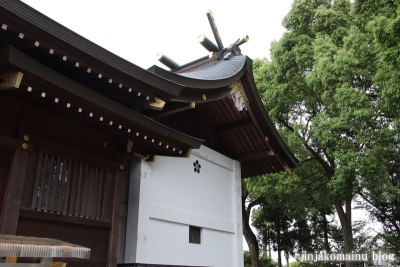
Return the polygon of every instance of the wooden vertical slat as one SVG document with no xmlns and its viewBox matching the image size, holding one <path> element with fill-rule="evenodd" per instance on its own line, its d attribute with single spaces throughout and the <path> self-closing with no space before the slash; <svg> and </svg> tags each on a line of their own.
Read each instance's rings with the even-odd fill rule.
<svg viewBox="0 0 400 267">
<path fill-rule="evenodd" d="M 122 202 L 122 193 L 123 175 L 123 171 L 117 171 L 112 179 L 115 181 L 114 186 L 112 192 L 112 201 L 111 199 L 112 214 L 111 218 L 112 226 L 109 236 L 108 249 L 107 266 L 117 266 L 117 262 L 118 246 L 120 219 L 120 214 Z"/>
<path fill-rule="evenodd" d="M 100 170 L 99 180 L 98 197 L 97 217 L 99 220 L 103 220 L 103 208 L 104 190 L 105 170 Z"/>
<path fill-rule="evenodd" d="M 46 198 L 44 207 L 44 211 L 46 212 L 50 210 L 49 203 L 49 201 L 51 193 L 51 188 L 54 172 L 54 168 L 55 156 L 53 155 L 52 154 L 50 164 L 50 168 L 47 174 L 48 174 L 48 178 L 46 192 Z"/>
<path fill-rule="evenodd" d="M 57 193 L 57 189 L 58 189 L 61 182 L 60 180 L 59 182 L 60 174 L 60 170 L 62 161 L 60 156 L 58 156 L 57 159 L 55 177 L 53 182 L 52 191 L 53 191 L 52 194 L 51 198 L 52 200 L 50 210 L 50 212 L 58 211 L 56 203 L 58 204 L 58 199 L 56 199 Z"/>
<path fill-rule="evenodd" d="M 98 188 L 100 180 L 99 173 L 99 168 L 95 168 L 95 176 L 93 190 L 93 197 L 92 214 L 92 218 L 97 219 L 98 219 L 97 209 L 99 196 L 98 195 Z"/>
<path fill-rule="evenodd" d="M 89 174 L 87 186 L 87 204 L 86 211 L 87 217 L 92 218 L 92 213 L 93 195 L 93 185 L 95 177 L 94 176 L 94 168 L 92 167 L 90 168 L 89 169 Z"/>
<path fill-rule="evenodd" d="M 88 186 L 90 178 L 89 166 L 86 163 L 85 165 L 85 169 L 84 173 L 85 173 L 83 181 L 82 190 L 82 199 L 81 212 L 81 216 L 86 217 L 87 217 L 87 212 L 88 194 Z"/>
<path fill-rule="evenodd" d="M 79 163 L 75 161 L 73 165 L 73 169 L 71 173 L 70 184 L 71 182 L 70 197 L 69 201 L 68 206 L 69 204 L 68 213 L 70 215 L 76 215 L 76 204 L 78 196 L 78 185 L 79 179 L 80 167 Z"/>
<path fill-rule="evenodd" d="M 103 220 L 110 221 L 111 219 L 111 214 L 113 190 L 112 191 L 113 185 L 113 175 L 111 172 L 107 171 L 106 171 L 104 188 L 103 207 L 102 211 L 103 215 Z"/>
<path fill-rule="evenodd" d="M 17 263 L 17 257 L 14 257 L 10 256 L 12 257 L 6 257 L 6 259 L 5 263 Z"/>
<path fill-rule="evenodd" d="M 32 197 L 31 207 L 34 211 L 36 204 L 37 199 L 39 202 L 38 198 L 37 193 L 38 195 L 38 190 L 39 182 L 42 177 L 40 177 L 40 171 L 42 163 L 43 157 L 43 152 L 41 151 L 40 150 L 39 154 L 37 166 L 35 181 L 34 188 L 34 193 Z M 40 199 L 40 196 L 39 197 Z M 38 206 L 39 208 L 39 205 Z"/>
<path fill-rule="evenodd" d="M 67 212 L 70 194 L 70 190 L 72 182 L 71 180 L 73 179 L 73 167 L 72 160 L 68 160 L 68 172 L 66 172 L 63 176 L 65 180 L 66 177 L 65 188 L 65 197 L 63 203 L 63 214 L 65 215 Z"/>
<path fill-rule="evenodd" d="M 81 163 L 79 163 L 79 174 L 77 182 L 77 190 L 75 210 L 75 216 L 81 216 L 82 198 L 82 185 L 84 173 L 84 165 Z"/>
<path fill-rule="evenodd" d="M 70 160 L 63 158 L 63 166 L 60 175 L 61 175 L 61 179 L 59 183 L 59 193 L 57 205 L 57 213 L 63 214 L 65 212 L 64 205 L 66 194 L 65 196 L 64 192 L 66 188 L 65 183 L 66 172 L 68 168 L 68 163 L 69 165 Z"/>
<path fill-rule="evenodd" d="M 47 166 L 49 158 L 49 156 L 46 152 L 44 155 L 43 164 L 42 163 L 43 168 L 42 172 L 42 176 L 40 180 L 40 190 L 38 202 L 38 206 L 37 209 L 40 210 L 42 209 L 42 204 L 44 196 L 44 192 L 45 190 L 44 188 L 45 178 L 47 174 L 47 170 L 48 171 L 46 166 Z"/>
<path fill-rule="evenodd" d="M 8 234 L 15 235 L 17 228 L 23 190 L 25 177 L 28 161 L 29 153 L 25 151 L 17 150 L 14 154 L 8 178 L 6 193 L 4 201 L 0 227 L 0 234 Z"/>
</svg>

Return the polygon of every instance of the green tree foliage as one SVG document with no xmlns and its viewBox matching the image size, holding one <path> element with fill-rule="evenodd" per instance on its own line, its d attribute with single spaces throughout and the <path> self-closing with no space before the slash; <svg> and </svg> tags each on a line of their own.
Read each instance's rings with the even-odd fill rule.
<svg viewBox="0 0 400 267">
<path fill-rule="evenodd" d="M 298 184 L 295 198 L 301 199 L 301 194 L 312 195 L 313 207 L 321 211 L 333 204 L 340 220 L 345 253 L 351 253 L 355 248 L 354 244 L 351 205 L 353 199 L 358 194 L 368 201 L 375 213 L 375 217 L 386 224 L 386 232 L 391 236 L 399 234 L 399 179 L 398 175 L 399 157 L 400 87 L 400 31 L 399 2 L 384 0 L 366 0 L 351 2 L 347 0 L 295 0 L 291 9 L 283 23 L 287 31 L 279 41 L 271 45 L 271 61 L 257 59 L 254 63 L 254 76 L 265 106 L 278 128 L 281 134 L 300 161 L 300 165 L 291 176 L 282 177 L 288 186 L 276 189 L 283 191 Z M 255 181 L 252 190 L 268 190 Z M 354 265 L 347 261 L 346 266 Z"/>
<path fill-rule="evenodd" d="M 371 1 L 363 0 L 356 3 L 356 12 L 360 14 L 365 14 L 366 20 L 365 31 L 373 34 L 372 43 L 377 52 L 377 70 L 374 79 L 375 84 L 379 89 L 378 96 L 380 100 L 379 107 L 381 114 L 381 119 L 390 122 L 390 127 L 381 133 L 387 141 L 385 145 L 381 145 L 381 149 L 380 153 L 376 153 L 376 158 L 380 157 L 384 154 L 383 160 L 389 157 L 390 161 L 381 160 L 380 164 L 385 166 L 386 172 L 382 173 L 371 182 L 374 186 L 370 186 L 361 191 L 361 195 L 367 203 L 373 217 L 383 224 L 384 232 L 382 236 L 387 243 L 388 249 L 396 252 L 398 257 L 400 256 L 400 156 L 399 134 L 400 112 L 400 77 L 399 73 L 400 59 L 400 1 L 390 1 L 386 0 L 376 1 Z M 376 167 L 372 166 L 365 172 L 378 172 Z"/>
<path fill-rule="evenodd" d="M 260 266 L 261 267 L 277 267 L 277 264 L 274 262 L 268 257 L 264 255 L 263 255 L 259 258 Z M 244 267 L 252 267 L 252 264 L 251 255 L 249 251 L 244 251 Z"/>
</svg>

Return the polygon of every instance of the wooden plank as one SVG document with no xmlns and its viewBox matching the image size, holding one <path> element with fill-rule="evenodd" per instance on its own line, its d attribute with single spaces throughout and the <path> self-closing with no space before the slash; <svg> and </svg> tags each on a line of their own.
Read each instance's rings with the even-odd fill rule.
<svg viewBox="0 0 400 267">
<path fill-rule="evenodd" d="M 44 210 L 45 212 L 50 211 L 49 201 L 50 199 L 51 192 L 52 188 L 54 190 L 52 187 L 52 183 L 54 179 L 54 169 L 55 155 L 52 155 L 50 160 L 50 168 L 47 173 L 47 183 L 46 194 L 46 198 L 44 206 Z"/>
<path fill-rule="evenodd" d="M 28 162 L 29 153 L 25 151 L 16 150 L 14 154 L 8 178 L 8 180 L 2 215 L 0 227 L 0 234 L 8 234 L 15 235 L 17 228 L 18 220 L 22 197 L 23 190 L 26 171 Z"/>
<path fill-rule="evenodd" d="M 120 214 L 122 202 L 122 191 L 123 177 L 124 173 L 121 171 L 117 171 L 115 175 L 115 180 L 113 193 L 112 206 L 112 226 L 109 237 L 108 248 L 107 266 L 117 266 L 118 242 L 119 236 Z"/>
<path fill-rule="evenodd" d="M 75 216 L 81 216 L 82 198 L 82 188 L 84 172 L 84 164 L 80 163 L 78 163 L 79 169 L 79 174 L 77 177 L 77 191 L 75 203 Z"/>
<path fill-rule="evenodd" d="M 244 161 L 248 161 L 260 158 L 271 157 L 273 156 L 272 152 L 269 150 L 266 150 L 262 151 L 258 151 L 245 154 L 238 155 L 236 159 L 241 162 Z"/>
<path fill-rule="evenodd" d="M 230 131 L 232 131 L 248 127 L 254 125 L 253 121 L 250 119 L 246 119 L 244 120 L 238 121 L 231 123 L 219 125 L 220 126 L 216 127 L 216 131 L 219 133 Z"/>
<path fill-rule="evenodd" d="M 95 168 L 95 176 L 93 190 L 93 197 L 92 214 L 92 218 L 93 218 L 97 219 L 97 209 L 99 196 L 98 194 L 98 190 L 100 179 L 100 172 L 98 168 Z"/>
<path fill-rule="evenodd" d="M 80 170 L 79 163 L 75 161 L 73 164 L 73 170 L 69 179 L 71 179 L 71 190 L 69 202 L 68 212 L 69 215 L 75 215 L 76 213 L 76 204 L 78 196 L 78 190 L 79 174 Z"/>
<path fill-rule="evenodd" d="M 49 155 L 46 153 L 44 156 L 43 161 L 41 166 L 43 166 L 42 175 L 40 178 L 40 189 L 38 202 L 37 207 L 38 210 L 41 210 L 44 196 L 44 188 L 45 178 L 47 174 L 47 166 L 49 158 Z"/>
<path fill-rule="evenodd" d="M 103 220 L 110 221 L 111 221 L 112 204 L 113 196 L 114 180 L 114 176 L 112 172 L 107 171 L 105 175 L 104 191 L 103 206 L 102 215 L 103 213 Z"/>
<path fill-rule="evenodd" d="M 59 191 L 57 211 L 58 213 L 63 214 L 65 210 L 64 207 L 64 206 L 66 195 L 64 195 L 64 191 L 67 186 L 65 185 L 66 181 L 65 180 L 66 176 L 66 172 L 69 165 L 69 160 L 65 158 L 63 158 L 63 164 L 62 168 L 61 173 L 60 172 L 61 178 L 59 187 Z"/>
<path fill-rule="evenodd" d="M 58 212 L 58 208 L 57 210 L 58 205 L 57 192 L 58 187 L 59 189 L 60 179 L 60 170 L 62 161 L 60 156 L 58 156 L 57 159 L 56 167 L 56 171 L 55 176 L 53 180 L 52 193 L 52 197 L 51 195 L 52 200 L 50 210 L 52 212 Z"/>
<path fill-rule="evenodd" d="M 119 169 L 119 164 L 113 161 L 105 159 L 96 155 L 82 151 L 71 148 L 36 136 L 30 135 L 30 142 L 34 145 L 36 149 L 42 149 L 45 151 L 50 152 L 54 154 L 65 156 L 75 159 L 102 167 L 108 168 L 111 170 L 115 170 Z"/>
<path fill-rule="evenodd" d="M 73 173 L 73 164 L 72 160 L 68 160 L 68 173 L 65 173 L 64 178 L 65 176 L 66 181 L 66 185 L 64 202 L 63 205 L 64 205 L 63 210 L 63 212 L 64 216 L 67 212 L 69 203 L 70 193 L 72 185 Z"/>
<path fill-rule="evenodd" d="M 85 165 L 84 176 L 82 183 L 83 181 L 82 190 L 82 194 L 81 209 L 80 216 L 84 217 L 88 217 L 87 213 L 87 209 L 89 186 L 90 176 L 89 167 L 86 163 Z"/>
<path fill-rule="evenodd" d="M 89 171 L 87 194 L 87 217 L 92 218 L 93 218 L 92 213 L 93 200 L 94 194 L 93 196 L 94 186 L 94 181 L 96 178 L 94 173 L 95 171 L 93 167 L 91 167 L 90 166 Z"/>
<path fill-rule="evenodd" d="M 84 218 L 73 216 L 67 216 L 59 214 L 45 212 L 32 210 L 28 209 L 21 209 L 20 212 L 20 216 L 22 217 L 29 218 L 33 218 L 43 220 L 53 221 L 58 222 L 70 223 L 83 225 L 94 226 L 96 227 L 111 228 L 113 223 L 109 222 Z"/>
<path fill-rule="evenodd" d="M 17 261 L 17 257 L 6 257 L 6 259 L 5 263 L 16 263 Z"/>
<path fill-rule="evenodd" d="M 42 163 L 43 157 L 43 153 L 41 150 L 39 153 L 36 169 L 35 181 L 33 189 L 34 189 L 31 202 L 31 209 L 35 209 L 36 204 L 36 200 L 38 199 L 37 193 L 38 195 L 38 188 L 40 180 L 40 171 Z"/>
<path fill-rule="evenodd" d="M 101 220 L 103 219 L 103 210 L 104 190 L 105 172 L 106 171 L 102 170 L 100 172 L 100 181 L 98 190 L 98 194 L 99 198 L 98 199 L 97 216 L 98 219 Z"/>
</svg>

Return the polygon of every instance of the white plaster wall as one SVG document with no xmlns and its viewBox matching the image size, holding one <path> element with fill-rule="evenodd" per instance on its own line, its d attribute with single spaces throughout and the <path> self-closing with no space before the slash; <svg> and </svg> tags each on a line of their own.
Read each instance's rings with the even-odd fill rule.
<svg viewBox="0 0 400 267">
<path fill-rule="evenodd" d="M 125 250 L 125 263 L 146 263 L 175 265 L 232 267 L 243 266 L 243 249 L 240 198 L 240 164 L 206 147 L 202 146 L 199 150 L 194 150 L 190 158 L 183 158 L 157 157 L 155 163 L 147 163 L 146 161 L 134 162 L 132 168 L 129 201 L 126 245 Z M 189 244 L 189 225 L 201 227 L 201 244 Z M 197 160 L 201 166 L 200 173 L 194 173 L 193 164 Z M 133 185 L 141 187 L 139 193 Z"/>
<path fill-rule="evenodd" d="M 150 219 L 150 230 L 149 243 L 152 253 L 160 255 L 150 257 L 151 263 L 163 263 L 167 264 L 186 265 L 213 266 L 233 266 L 234 259 L 233 242 L 234 234 L 203 228 L 201 232 L 201 244 L 189 244 L 189 234 L 188 225 L 153 219 Z"/>
</svg>

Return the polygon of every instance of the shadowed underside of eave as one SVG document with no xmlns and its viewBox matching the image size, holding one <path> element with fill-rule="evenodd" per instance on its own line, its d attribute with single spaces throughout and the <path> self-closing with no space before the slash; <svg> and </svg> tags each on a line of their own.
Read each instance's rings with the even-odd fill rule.
<svg viewBox="0 0 400 267">
<path fill-rule="evenodd" d="M 15 98 L 53 112 L 63 114 L 75 120 L 94 127 L 124 139 L 133 141 L 136 147 L 141 148 L 149 154 L 182 157 L 188 156 L 191 148 L 199 148 L 203 141 L 179 132 L 127 108 L 100 95 L 74 82 L 38 63 L 9 45 L 0 49 L 0 71 L 6 72 L 18 70 L 24 74 L 20 88 L 1 91 L 2 95 Z"/>
</svg>

